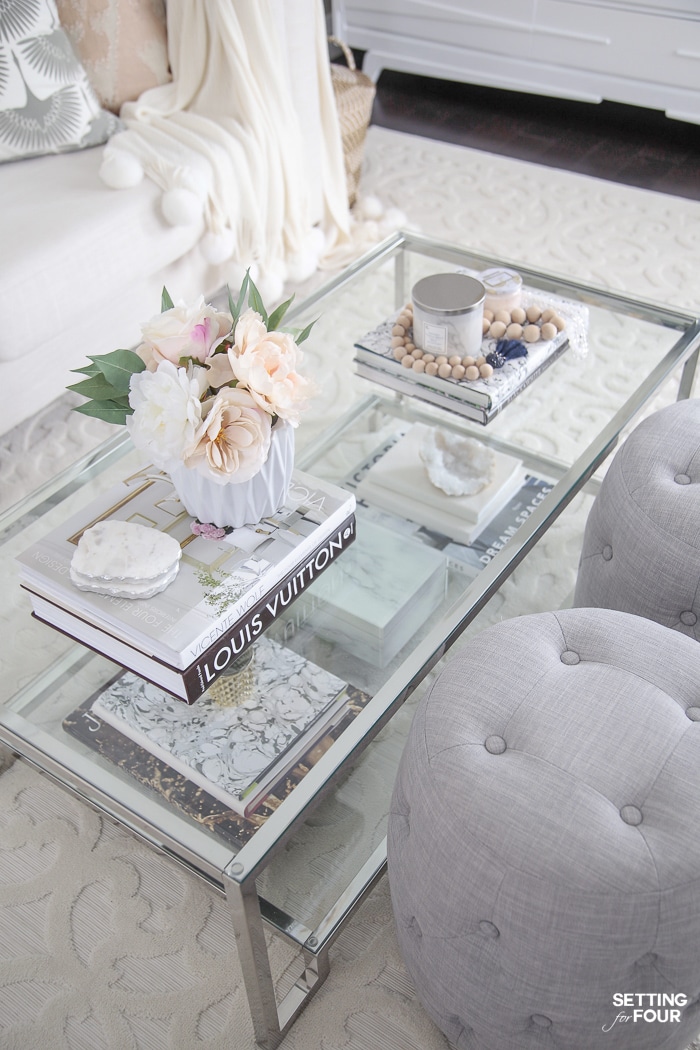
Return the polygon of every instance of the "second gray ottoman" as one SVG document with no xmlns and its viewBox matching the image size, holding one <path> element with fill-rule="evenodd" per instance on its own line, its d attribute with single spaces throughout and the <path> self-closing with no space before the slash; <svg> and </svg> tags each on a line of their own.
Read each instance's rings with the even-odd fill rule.
<svg viewBox="0 0 700 1050">
<path fill-rule="evenodd" d="M 607 610 L 574 609 L 508 620 L 479 634 L 450 662 L 418 709 L 399 768 L 389 820 L 388 871 L 399 946 L 424 1007 L 458 1050 L 621 1050 L 684 1050 L 700 1027 L 700 645 L 649 620 Z M 658 1015 L 634 1015 L 662 997 Z M 621 1007 L 615 996 L 635 996 Z"/>
<path fill-rule="evenodd" d="M 700 640 L 700 401 L 691 398 L 668 406 L 641 422 L 617 451 L 587 520 L 574 600 L 576 606 L 598 606 L 631 612 L 654 620 Z"/>
</svg>

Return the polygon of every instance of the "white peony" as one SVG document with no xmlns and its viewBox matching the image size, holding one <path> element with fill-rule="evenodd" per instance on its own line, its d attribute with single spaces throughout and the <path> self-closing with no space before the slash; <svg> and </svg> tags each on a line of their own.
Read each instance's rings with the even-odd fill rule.
<svg viewBox="0 0 700 1050">
<path fill-rule="evenodd" d="M 164 360 L 155 372 L 145 371 L 131 376 L 129 402 L 134 411 L 127 419 L 126 424 L 135 446 L 147 454 L 159 469 L 168 470 L 181 463 L 186 449 L 191 446 L 202 417 L 202 407 L 200 399 L 207 387 L 207 370 L 199 367 L 179 368 L 170 362 Z"/>
</svg>

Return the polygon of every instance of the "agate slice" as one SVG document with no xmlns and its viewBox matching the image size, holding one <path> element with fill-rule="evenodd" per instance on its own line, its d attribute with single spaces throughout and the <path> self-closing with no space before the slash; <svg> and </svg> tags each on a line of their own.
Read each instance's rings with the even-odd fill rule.
<svg viewBox="0 0 700 1050">
<path fill-rule="evenodd" d="M 176 540 L 154 528 L 121 521 L 103 521 L 87 529 L 81 537 L 71 562 L 70 577 L 77 588 L 115 596 L 138 598 L 150 597 L 165 589 L 176 577 L 181 556 L 180 545 Z"/>
<path fill-rule="evenodd" d="M 420 456 L 425 466 L 431 483 L 449 496 L 476 495 L 492 481 L 495 465 L 495 459 L 492 451 L 476 439 L 463 437 L 435 427 L 426 438 L 420 449 Z"/>
</svg>

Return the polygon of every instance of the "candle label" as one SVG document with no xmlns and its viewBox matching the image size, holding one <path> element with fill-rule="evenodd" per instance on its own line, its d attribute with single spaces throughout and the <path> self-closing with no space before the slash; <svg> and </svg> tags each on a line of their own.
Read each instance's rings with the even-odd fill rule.
<svg viewBox="0 0 700 1050">
<path fill-rule="evenodd" d="M 424 323 L 423 328 L 423 333 L 422 348 L 424 351 L 437 354 L 444 353 L 447 347 L 447 330 L 445 326 Z"/>
</svg>

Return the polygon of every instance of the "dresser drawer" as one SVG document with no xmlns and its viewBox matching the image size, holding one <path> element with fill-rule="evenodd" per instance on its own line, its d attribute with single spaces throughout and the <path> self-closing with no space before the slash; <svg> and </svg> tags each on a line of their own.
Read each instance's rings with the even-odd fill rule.
<svg viewBox="0 0 700 1050">
<path fill-rule="evenodd" d="M 700 84 L 700 20 L 684 19 L 637 10 L 625 10 L 600 4 L 567 2 L 563 0 L 539 0 L 536 9 L 536 32 L 539 36 L 543 59 L 577 69 L 614 75 L 622 79 L 643 80 L 696 90 Z"/>
</svg>

